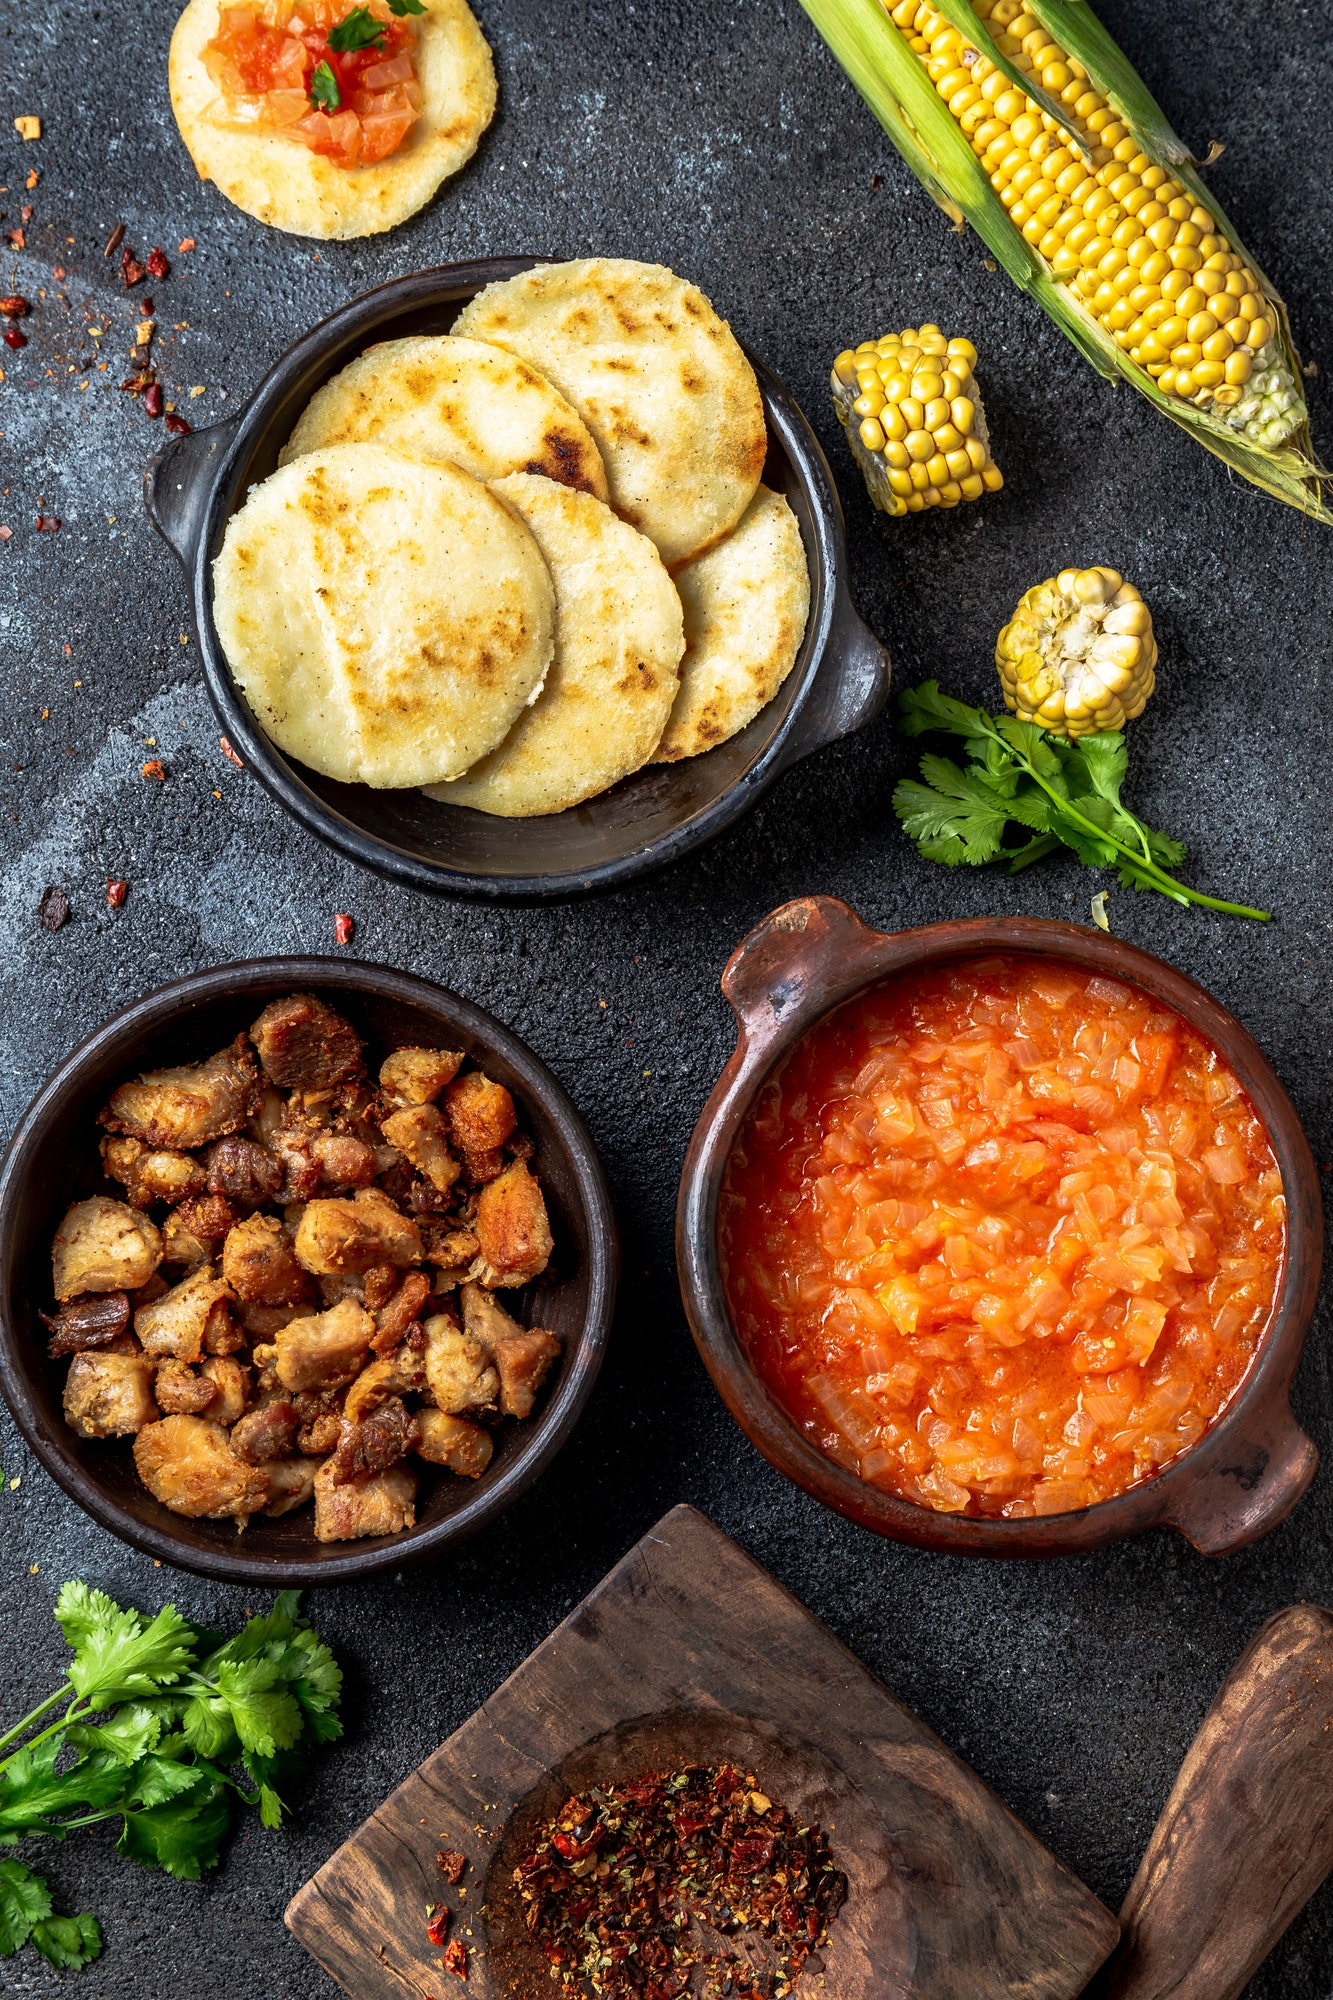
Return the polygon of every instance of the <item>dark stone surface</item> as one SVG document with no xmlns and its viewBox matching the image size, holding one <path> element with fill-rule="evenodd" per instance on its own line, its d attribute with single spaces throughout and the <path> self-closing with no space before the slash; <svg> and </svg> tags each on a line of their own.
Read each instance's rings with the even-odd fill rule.
<svg viewBox="0 0 1333 2000">
<path fill-rule="evenodd" d="M 732 1040 L 716 981 L 728 949 L 767 908 L 797 892 L 835 890 L 881 925 L 1014 910 L 1087 920 L 1093 877 L 1056 860 L 1020 876 L 952 875 L 916 860 L 890 817 L 888 791 L 906 762 L 887 721 L 790 775 L 746 824 L 699 860 L 621 897 L 534 912 L 453 906 L 377 883 L 295 833 L 252 782 L 226 764 L 193 668 L 181 576 L 141 514 L 139 474 L 161 431 L 116 390 L 142 293 L 156 296 L 166 379 L 207 391 L 183 405 L 197 422 L 225 415 L 296 332 L 360 289 L 427 263 L 502 252 L 611 253 L 664 260 L 697 280 L 800 397 L 824 439 L 845 495 L 861 608 L 891 644 L 902 684 L 936 673 L 956 693 L 993 702 L 992 639 L 1023 589 L 1067 563 L 1113 562 L 1145 591 L 1161 638 L 1160 694 L 1134 734 L 1133 803 L 1190 841 L 1192 881 L 1276 912 L 1266 929 L 1111 891 L 1113 927 L 1190 970 L 1237 1012 L 1274 1058 L 1323 1158 L 1332 1157 L 1326 719 L 1333 556 L 1327 532 L 1245 487 L 1127 390 L 1113 392 L 921 194 L 792 1 L 482 0 L 501 79 L 501 114 L 472 166 L 418 218 L 386 238 L 323 248 L 265 231 L 196 181 L 173 126 L 164 75 L 173 8 L 45 1 L 2 21 L 4 227 L 33 203 L 17 286 L 46 293 L 22 355 L 3 354 L 0 583 L 3 1115 L 9 1125 L 51 1064 L 116 1005 L 186 968 L 260 952 L 333 949 L 332 913 L 356 916 L 354 949 L 455 985 L 525 1035 L 571 1087 L 604 1150 L 625 1225 L 626 1269 L 618 1341 L 590 1415 L 546 1482 L 492 1534 L 435 1571 L 315 1599 L 311 1610 L 349 1668 L 349 1741 L 325 1759 L 282 1834 L 251 1828 L 202 1888 L 139 1873 L 92 1833 L 47 1857 L 62 1906 L 101 1911 L 109 1949 L 77 1988 L 91 2000 L 333 1992 L 280 1926 L 285 1899 L 398 1780 L 477 1705 L 671 1501 L 689 1498 L 769 1565 L 1114 1905 L 1123 1892 L 1181 1756 L 1214 1690 L 1260 1620 L 1292 1600 L 1333 1594 L 1333 1480 L 1325 1470 L 1292 1522 L 1248 1554 L 1209 1563 L 1169 1534 L 1046 1568 L 945 1561 L 875 1541 L 785 1486 L 741 1441 L 694 1357 L 677 1300 L 670 1247 L 674 1185 L 689 1129 Z M 1307 358 L 1316 435 L 1332 444 L 1324 336 L 1333 235 L 1333 43 L 1327 6 L 1106 0 L 1103 14 L 1192 142 L 1228 141 L 1211 181 L 1286 296 Z M 870 513 L 831 415 L 825 370 L 844 343 L 927 317 L 975 338 L 1006 492 L 979 506 L 891 525 Z M 63 1656 L 48 1606 L 71 1574 L 146 1605 L 170 1593 L 191 1615 L 229 1625 L 247 1596 L 160 1571 L 96 1529 L 49 1482 L 0 1419 L 0 1712 L 12 1716 L 51 1684 Z M 1333 1890 L 1325 1889 L 1251 1985 L 1251 2000 L 1325 2000 L 1333 1991 Z M 126 298 L 100 248 L 117 219 L 138 251 L 164 244 L 174 275 Z M 1328 1323 L 1314 1333 L 1296 1391 L 1299 1415 L 1329 1450 Z M 58 1980 L 30 1954 L 0 1963 L 0 1991 L 53 1995 Z M 68 375 L 88 314 L 108 316 L 106 374 Z M 56 935 L 38 928 L 37 900 L 52 882 L 68 891 L 74 914 Z M 41 144 L 18 146 L 9 119 L 32 110 L 45 119 Z M 104 908 L 107 874 L 132 881 L 123 910 Z M 34 536 L 37 510 L 62 517 L 60 534 Z M 161 786 L 138 776 L 153 754 L 171 773 Z"/>
</svg>

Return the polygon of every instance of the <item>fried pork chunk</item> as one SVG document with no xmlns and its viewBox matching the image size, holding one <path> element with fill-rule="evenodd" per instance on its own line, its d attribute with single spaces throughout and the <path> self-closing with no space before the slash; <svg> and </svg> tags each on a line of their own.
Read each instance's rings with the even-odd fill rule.
<svg viewBox="0 0 1333 2000">
<path fill-rule="evenodd" d="M 416 1446 L 417 1455 L 429 1462 L 441 1465 L 460 1476 L 476 1478 L 485 1470 L 493 1455 L 494 1445 L 490 1434 L 480 1426 L 437 1409 L 423 1408 L 417 1414 L 419 1441 Z"/>
<path fill-rule="evenodd" d="M 203 1193 L 207 1184 L 206 1171 L 189 1153 L 145 1147 L 140 1140 L 129 1137 L 108 1136 L 102 1140 L 100 1149 L 108 1177 L 124 1183 L 131 1206 L 145 1210 L 157 1201 L 173 1206 L 189 1196 Z"/>
<path fill-rule="evenodd" d="M 63 1404 L 66 1421 L 82 1437 L 99 1439 L 136 1433 L 157 1419 L 159 1412 L 153 1393 L 155 1365 L 151 1358 L 141 1353 L 130 1354 L 85 1352 L 75 1355 L 65 1380 Z"/>
<path fill-rule="evenodd" d="M 424 1322 L 426 1341 L 425 1368 L 429 1392 L 437 1408 L 452 1415 L 464 1410 L 494 1407 L 499 1391 L 499 1376 L 480 1341 L 462 1331 L 448 1315 L 438 1315 Z"/>
<path fill-rule="evenodd" d="M 326 1461 L 314 1478 L 316 1539 L 327 1542 L 396 1534 L 415 1525 L 416 1478 L 401 1462 L 370 1478 L 339 1485 L 334 1482 L 332 1461 Z"/>
<path fill-rule="evenodd" d="M 389 1396 L 368 1416 L 355 1423 L 345 1423 L 336 1449 L 330 1461 L 332 1483 L 338 1487 L 383 1472 L 418 1446 L 420 1434 L 416 1417 L 397 1396 Z"/>
<path fill-rule="evenodd" d="M 238 1301 L 273 1306 L 296 1305 L 310 1298 L 312 1290 L 309 1277 L 297 1259 L 291 1238 L 277 1218 L 256 1213 L 232 1228 L 227 1235 L 222 1250 L 222 1274 Z"/>
<path fill-rule="evenodd" d="M 193 1518 L 246 1518 L 267 1504 L 270 1483 L 265 1472 L 242 1462 L 230 1451 L 226 1432 L 220 1425 L 195 1415 L 175 1414 L 151 1423 L 137 1434 L 133 1451 L 139 1476 L 152 1495 L 172 1511 Z"/>
<path fill-rule="evenodd" d="M 301 1392 L 342 1385 L 354 1379 L 366 1361 L 375 1327 L 374 1320 L 354 1298 L 345 1298 L 325 1313 L 295 1319 L 275 1336 L 277 1378 L 288 1391 Z"/>
<path fill-rule="evenodd" d="M 313 1200 L 304 1207 L 295 1241 L 296 1256 L 305 1269 L 316 1274 L 359 1274 L 386 1262 L 402 1268 L 422 1262 L 424 1253 L 419 1230 L 379 1189 L 360 1190 L 353 1199 L 334 1198 Z"/>
<path fill-rule="evenodd" d="M 284 1179 L 283 1164 L 263 1147 L 245 1136 L 234 1134 L 213 1143 L 206 1152 L 207 1183 L 210 1194 L 225 1198 L 240 1212 L 249 1212 L 275 1199 Z"/>
<path fill-rule="evenodd" d="M 267 1080 L 282 1088 L 310 1092 L 330 1089 L 362 1073 L 361 1041 L 347 1021 L 313 994 L 295 994 L 273 1001 L 265 1008 L 250 1030 Z"/>
<path fill-rule="evenodd" d="M 158 1366 L 154 1393 L 160 1411 L 165 1414 L 200 1414 L 217 1399 L 217 1386 L 200 1372 L 183 1362 L 167 1361 Z"/>
<path fill-rule="evenodd" d="M 269 1503 L 263 1511 L 268 1518 L 277 1518 L 306 1504 L 313 1496 L 315 1480 L 322 1461 L 316 1458 L 298 1456 L 276 1460 L 266 1467 L 269 1483 Z"/>
<path fill-rule="evenodd" d="M 386 1139 L 441 1192 L 447 1192 L 459 1177 L 461 1169 L 449 1150 L 446 1120 L 434 1105 L 427 1104 L 399 1109 L 383 1119 L 382 1130 Z"/>
<path fill-rule="evenodd" d="M 501 1148 L 514 1131 L 517 1120 L 512 1097 L 505 1087 L 494 1082 L 477 1069 L 455 1080 L 445 1092 L 445 1113 L 452 1142 L 462 1157 L 470 1179 L 475 1183 L 492 1179 L 499 1172 L 503 1162 Z"/>
<path fill-rule="evenodd" d="M 146 1147 L 187 1151 L 242 1129 L 259 1103 L 259 1084 L 253 1053 L 245 1036 L 240 1034 L 234 1043 L 201 1064 L 181 1066 L 150 1073 L 117 1088 L 100 1120 L 113 1133 L 138 1138 Z"/>
<path fill-rule="evenodd" d="M 521 1287 L 546 1269 L 553 1245 L 545 1203 L 539 1184 L 524 1161 L 516 1161 L 481 1189 L 477 1199 L 474 1227 L 479 1243 L 479 1267 L 475 1276 L 488 1289 Z"/>
<path fill-rule="evenodd" d="M 203 1266 L 154 1302 L 139 1308 L 134 1317 L 135 1332 L 146 1351 L 156 1358 L 191 1363 L 199 1359 L 203 1350 L 204 1332 L 214 1305 L 228 1296 L 226 1281 L 214 1275 L 211 1266 Z"/>
<path fill-rule="evenodd" d="M 407 1046 L 394 1052 L 383 1063 L 379 1071 L 379 1082 L 386 1095 L 399 1105 L 422 1105 L 432 1103 L 457 1074 L 463 1060 L 461 1053 Z"/>
<path fill-rule="evenodd" d="M 162 1237 L 154 1223 L 129 1205 L 101 1196 L 94 1196 L 71 1207 L 62 1220 L 53 1243 L 53 1284 L 56 1298 L 61 1304 L 80 1294 L 138 1290 L 154 1274 L 163 1255 Z"/>
<path fill-rule="evenodd" d="M 229 1446 L 235 1455 L 254 1465 L 268 1464 L 291 1454 L 296 1446 L 299 1418 L 291 1402 L 280 1399 L 269 1402 L 241 1417 L 232 1430 Z"/>
<path fill-rule="evenodd" d="M 501 1414 L 524 1419 L 531 1414 L 539 1388 L 561 1351 L 560 1340 L 544 1329 L 525 1329 L 512 1319 L 489 1293 L 476 1284 L 467 1284 L 461 1293 L 465 1333 L 482 1344 L 499 1377 L 499 1402 Z"/>
<path fill-rule="evenodd" d="M 51 1333 L 47 1352 L 54 1359 L 84 1351 L 108 1347 L 125 1333 L 129 1325 L 130 1303 L 126 1292 L 116 1292 L 80 1296 L 67 1305 L 55 1316 L 39 1314 Z"/>
</svg>

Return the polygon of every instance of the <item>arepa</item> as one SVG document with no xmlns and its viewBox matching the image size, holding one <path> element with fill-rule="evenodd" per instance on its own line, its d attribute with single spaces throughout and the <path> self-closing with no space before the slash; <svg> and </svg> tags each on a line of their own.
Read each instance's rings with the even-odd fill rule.
<svg viewBox="0 0 1333 2000">
<path fill-rule="evenodd" d="M 232 673 L 261 724 L 281 750 L 326 776 L 382 788 L 420 786 L 462 772 L 501 740 L 548 670 L 553 646 L 555 596 L 538 546 L 522 523 L 483 485 L 452 464 L 423 464 L 379 445 L 333 445 L 282 467 L 256 488 L 230 522 L 214 569 L 213 618 Z"/>
<path fill-rule="evenodd" d="M 540 697 L 522 713 L 501 746 L 454 783 L 431 787 L 430 796 L 504 817 L 529 817 L 562 811 L 608 788 L 648 760 L 671 710 L 684 643 L 680 599 L 653 543 L 616 517 L 604 503 L 539 476 L 516 474 L 495 483 L 493 490 L 526 521 L 548 565 L 555 588 L 556 634 L 552 667 Z"/>
<path fill-rule="evenodd" d="M 281 130 L 239 123 L 205 67 L 204 53 L 221 26 L 220 0 L 190 0 L 173 33 L 169 62 L 170 97 L 181 135 L 199 174 L 242 210 L 275 228 L 313 238 L 355 238 L 387 230 L 418 211 L 471 156 L 495 113 L 496 81 L 490 49 L 466 0 L 423 0 L 425 13 L 416 23 L 415 69 L 422 96 L 420 113 L 402 146 L 374 164 L 346 165 L 311 151 Z"/>
<path fill-rule="evenodd" d="M 355 359 L 320 389 L 306 408 L 278 462 L 283 465 L 306 452 L 339 443 L 374 441 L 420 459 L 453 462 L 483 481 L 517 472 L 538 473 L 606 500 L 608 484 L 597 447 L 582 419 L 549 382 L 520 357 L 484 342 L 446 335 L 415 337 L 381 343 Z"/>
<path fill-rule="evenodd" d="M 486 288 L 463 309 L 453 331 L 518 353 L 546 376 L 580 413 L 600 448 L 615 510 L 653 541 L 672 569 L 720 540 L 739 520 L 758 486 L 766 453 L 765 415 L 755 373 L 735 337 L 702 293 L 664 267 L 607 257 L 543 266 Z"/>
<path fill-rule="evenodd" d="M 798 523 L 785 498 L 761 485 L 739 524 L 723 542 L 677 572 L 674 579 L 683 605 L 686 646 L 679 691 L 654 761 L 674 761 L 706 752 L 744 728 L 777 693 L 795 663 L 807 622 L 810 597 L 809 574 Z"/>
</svg>

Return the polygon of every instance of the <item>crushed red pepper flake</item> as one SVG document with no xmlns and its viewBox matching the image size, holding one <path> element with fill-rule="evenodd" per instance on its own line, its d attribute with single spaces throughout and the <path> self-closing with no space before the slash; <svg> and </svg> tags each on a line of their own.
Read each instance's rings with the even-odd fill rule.
<svg viewBox="0 0 1333 2000">
<path fill-rule="evenodd" d="M 759 1791 L 752 1775 L 728 1765 L 649 1774 L 575 1795 L 538 1831 L 529 1853 L 514 1873 L 529 1930 L 547 1958 L 553 1980 L 581 2000 L 685 2000 L 783 2000 L 825 1938 L 848 1888 L 819 1826 L 799 1824 L 787 1808 Z"/>
<path fill-rule="evenodd" d="M 229 742 L 228 738 L 224 735 L 219 738 L 220 747 L 225 757 L 238 769 L 244 769 L 243 762 Z"/>
<path fill-rule="evenodd" d="M 161 415 L 163 410 L 163 392 L 160 383 L 154 382 L 143 391 L 144 412 L 151 420 Z"/>
<path fill-rule="evenodd" d="M 442 1849 L 437 1852 L 436 1859 L 438 1870 L 451 1885 L 458 1885 L 466 1867 L 466 1856 L 455 1850 Z"/>
<path fill-rule="evenodd" d="M 352 939 L 355 928 L 354 918 L 346 913 L 336 913 L 334 917 L 334 932 L 336 944 L 347 945 Z"/>
<path fill-rule="evenodd" d="M 185 237 L 178 243 L 178 253 L 183 254 L 193 251 L 196 247 L 195 239 L 191 237 Z"/>
<path fill-rule="evenodd" d="M 146 272 L 157 280 L 164 279 L 170 275 L 170 266 L 164 250 L 159 246 L 154 246 L 150 252 L 146 261 Z"/>
<path fill-rule="evenodd" d="M 162 781 L 167 778 L 167 771 L 161 760 L 157 759 L 145 760 L 141 766 L 141 776 L 147 779 Z"/>
<path fill-rule="evenodd" d="M 165 429 L 171 434 L 179 436 L 189 436 L 193 434 L 193 427 L 181 416 L 173 412 L 168 412 L 165 418 Z"/>
<path fill-rule="evenodd" d="M 60 530 L 62 523 L 60 517 L 46 516 L 40 514 L 36 517 L 35 528 L 36 532 L 56 533 Z"/>
<path fill-rule="evenodd" d="M 30 301 L 21 295 L 8 295 L 0 299 L 0 316 L 13 320 L 28 316 L 32 310 Z"/>
<path fill-rule="evenodd" d="M 26 250 L 26 238 L 22 226 L 6 231 L 6 237 L 8 241 L 16 250 Z"/>
<path fill-rule="evenodd" d="M 17 351 L 25 347 L 29 344 L 26 336 L 21 332 L 17 326 L 9 325 L 4 328 L 2 337 L 7 345 L 12 349 Z"/>
<path fill-rule="evenodd" d="M 114 908 L 121 907 L 125 902 L 128 893 L 129 883 L 127 879 L 109 879 L 107 883 L 107 905 Z"/>
<path fill-rule="evenodd" d="M 31 204 L 25 204 L 21 206 L 20 215 L 21 222 L 25 224 L 32 220 L 35 211 Z"/>
<path fill-rule="evenodd" d="M 451 1914 L 447 1907 L 442 1906 L 428 1918 L 426 1925 L 426 1933 L 431 1944 L 437 1948 L 445 1946 Z"/>
<path fill-rule="evenodd" d="M 466 1949 L 461 1939 L 455 1938 L 445 1948 L 443 1954 L 443 1967 L 465 1982 L 468 1977 L 468 1958 Z"/>
<path fill-rule="evenodd" d="M 126 289 L 132 288 L 141 282 L 146 274 L 146 266 L 135 259 L 129 245 L 122 250 L 121 273 Z"/>
</svg>

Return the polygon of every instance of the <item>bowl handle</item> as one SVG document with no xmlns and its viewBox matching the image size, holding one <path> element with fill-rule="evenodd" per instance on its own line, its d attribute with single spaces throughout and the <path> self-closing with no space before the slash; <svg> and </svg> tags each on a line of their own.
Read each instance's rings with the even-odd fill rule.
<svg viewBox="0 0 1333 2000">
<path fill-rule="evenodd" d="M 889 695 L 892 668 L 888 649 L 859 616 L 844 585 L 838 585 L 823 667 L 782 753 L 783 770 L 815 750 L 859 730 L 879 714 Z"/>
<path fill-rule="evenodd" d="M 200 431 L 174 440 L 155 455 L 144 472 L 144 503 L 150 520 L 189 573 L 202 527 L 215 470 L 239 429 L 244 413 Z"/>
<path fill-rule="evenodd" d="M 841 961 L 849 945 L 862 946 L 876 935 L 844 901 L 826 895 L 795 899 L 772 912 L 744 938 L 727 963 L 721 980 L 722 990 L 736 1013 L 744 1042 L 750 1050 L 763 1046 L 780 1032 L 784 1015 L 818 989 L 826 966 Z"/>
<path fill-rule="evenodd" d="M 1318 1449 L 1295 1421 L 1285 1394 L 1274 1404 L 1261 1406 L 1214 1450 L 1210 1464 L 1173 1499 L 1163 1518 L 1204 1555 L 1222 1555 L 1246 1547 L 1276 1527 L 1295 1507 L 1312 1480 L 1318 1464 Z"/>
</svg>

